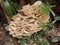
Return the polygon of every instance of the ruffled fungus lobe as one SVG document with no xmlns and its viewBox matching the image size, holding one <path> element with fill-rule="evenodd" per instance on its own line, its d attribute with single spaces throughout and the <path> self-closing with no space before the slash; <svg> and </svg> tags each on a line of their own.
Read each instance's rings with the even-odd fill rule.
<svg viewBox="0 0 60 45">
<path fill-rule="evenodd" d="M 8 26 L 8 30 L 9 30 L 11 35 L 14 37 L 20 38 L 21 37 L 26 36 L 30 36 L 34 33 L 41 30 L 43 28 L 41 27 L 44 23 L 45 24 L 50 21 L 49 20 L 50 17 L 47 17 L 45 13 L 44 12 L 42 13 L 38 11 L 39 7 L 40 4 L 41 6 L 42 2 L 40 1 L 35 2 L 33 5 L 28 5 L 30 4 L 23 6 L 21 10 L 18 11 L 21 13 L 19 13 L 13 17 L 13 22 L 12 20 Z M 39 27 L 39 28 L 38 29 L 38 27 Z"/>
</svg>

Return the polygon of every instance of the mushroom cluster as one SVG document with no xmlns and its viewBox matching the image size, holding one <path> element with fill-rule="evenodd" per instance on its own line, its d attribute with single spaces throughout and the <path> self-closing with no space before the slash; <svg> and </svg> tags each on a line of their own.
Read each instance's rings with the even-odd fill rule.
<svg viewBox="0 0 60 45">
<path fill-rule="evenodd" d="M 47 17 L 45 13 L 43 12 L 44 13 L 39 12 L 38 8 L 39 10 L 39 5 L 43 4 L 42 3 L 41 1 L 38 1 L 36 2 L 32 5 L 28 4 L 28 5 L 23 6 L 21 10 L 18 10 L 19 13 L 12 18 L 14 20 L 10 21 L 10 22 L 8 26 L 8 30 L 9 30 L 11 35 L 14 37 L 20 38 L 21 37 L 26 36 L 30 36 L 34 33 L 38 31 L 42 30 L 42 25 L 47 23 L 48 21 L 49 23 L 49 18 L 51 17 Z"/>
</svg>

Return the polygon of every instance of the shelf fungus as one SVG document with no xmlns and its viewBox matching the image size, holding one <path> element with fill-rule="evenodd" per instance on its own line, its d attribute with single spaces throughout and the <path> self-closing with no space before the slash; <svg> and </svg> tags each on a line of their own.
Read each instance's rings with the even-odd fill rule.
<svg viewBox="0 0 60 45">
<path fill-rule="evenodd" d="M 39 31 L 42 30 L 42 25 L 47 23 L 48 21 L 49 23 L 49 18 L 51 17 L 47 17 L 45 13 L 43 12 L 44 13 L 39 12 L 38 8 L 39 10 L 39 5 L 43 4 L 42 3 L 41 1 L 38 1 L 36 2 L 32 5 L 29 4 L 22 7 L 22 9 L 17 12 L 19 13 L 12 18 L 13 20 L 14 21 L 10 21 L 9 25 L 6 27 L 8 27 L 8 31 L 10 31 L 10 34 L 14 37 L 20 38 L 21 37 L 26 36 L 30 36 L 34 33 Z"/>
</svg>

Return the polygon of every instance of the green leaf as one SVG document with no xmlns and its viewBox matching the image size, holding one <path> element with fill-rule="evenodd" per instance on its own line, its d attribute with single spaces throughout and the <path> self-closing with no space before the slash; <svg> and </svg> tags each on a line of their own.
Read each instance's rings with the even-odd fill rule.
<svg viewBox="0 0 60 45">
<path fill-rule="evenodd" d="M 38 38 L 40 37 L 38 35 L 35 39 L 35 40 L 37 44 L 38 45 L 43 45 L 42 38 Z"/>
<path fill-rule="evenodd" d="M 48 32 L 52 26 L 52 24 L 51 23 L 47 23 L 41 27 L 44 29 L 40 32 L 40 35 L 44 35 L 48 36 L 49 35 Z"/>
<path fill-rule="evenodd" d="M 55 20 L 59 21 L 58 20 L 60 21 L 60 16 L 55 17 Z"/>
<path fill-rule="evenodd" d="M 45 35 L 48 36 L 49 35 L 48 32 L 49 31 L 48 27 L 44 27 L 46 28 L 43 28 L 42 32 L 40 34 L 41 36 Z"/>
<path fill-rule="evenodd" d="M 18 7 L 17 7 L 16 3 L 15 3 L 11 1 L 12 2 L 10 2 L 16 11 L 17 11 Z"/>
<path fill-rule="evenodd" d="M 7 14 L 7 17 L 8 15 L 11 19 L 13 16 L 13 14 L 12 9 L 9 2 L 7 0 L 2 2 L 3 7 Z"/>
<path fill-rule="evenodd" d="M 55 18 L 55 13 L 50 9 L 50 11 Z"/>
<path fill-rule="evenodd" d="M 57 6 L 55 5 L 53 5 L 49 7 L 51 7 L 52 8 Z"/>
<path fill-rule="evenodd" d="M 58 42 L 59 40 L 56 36 L 54 39 L 53 37 L 51 41 L 54 42 Z"/>
<path fill-rule="evenodd" d="M 13 2 L 11 0 L 10 4 L 14 14 L 18 13 L 17 12 L 17 10 L 16 10 L 14 5 L 12 4 Z"/>
<path fill-rule="evenodd" d="M 49 3 L 42 3 L 39 8 L 39 11 L 42 12 L 46 13 L 47 17 L 48 15 L 49 17 L 50 11 L 55 18 L 55 14 L 52 10 L 51 7 L 55 7 L 54 6 L 50 6 Z"/>
<path fill-rule="evenodd" d="M 43 39 L 43 45 L 50 45 L 48 41 L 44 38 Z"/>
<path fill-rule="evenodd" d="M 49 13 L 50 9 L 49 3 L 42 3 L 39 8 L 39 11 L 42 12 L 47 13 L 45 14 L 49 16 L 50 11 Z"/>
<path fill-rule="evenodd" d="M 44 38 L 40 37 L 40 39 L 38 35 L 35 40 L 37 44 L 38 45 L 50 45 L 48 41 Z"/>
<path fill-rule="evenodd" d="M 25 39 L 23 37 L 20 41 L 20 45 L 25 45 Z"/>
</svg>

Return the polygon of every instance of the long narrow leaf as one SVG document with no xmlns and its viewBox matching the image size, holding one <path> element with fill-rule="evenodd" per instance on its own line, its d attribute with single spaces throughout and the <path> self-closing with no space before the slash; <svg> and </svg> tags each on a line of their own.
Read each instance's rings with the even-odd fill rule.
<svg viewBox="0 0 60 45">
<path fill-rule="evenodd" d="M 17 11 L 12 3 L 12 2 L 13 1 L 9 2 L 13 11 L 14 15 L 15 13 L 16 15 Z"/>
<path fill-rule="evenodd" d="M 2 2 L 4 10 L 6 11 L 8 17 L 9 16 L 11 19 L 13 16 L 13 14 L 12 9 L 8 1 L 7 0 Z"/>
<path fill-rule="evenodd" d="M 11 1 L 11 3 L 17 11 L 17 9 L 18 9 L 16 4 Z"/>
</svg>

